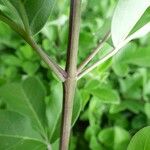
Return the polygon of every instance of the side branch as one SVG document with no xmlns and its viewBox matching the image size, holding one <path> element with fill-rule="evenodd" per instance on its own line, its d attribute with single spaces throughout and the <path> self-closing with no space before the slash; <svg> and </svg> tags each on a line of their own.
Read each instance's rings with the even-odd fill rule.
<svg viewBox="0 0 150 150">
<path fill-rule="evenodd" d="M 66 71 L 65 71 L 56 63 L 46 54 L 34 40 L 32 37 L 28 37 L 27 39 L 27 43 L 35 50 L 45 63 L 47 64 L 50 69 L 52 69 L 52 70 L 63 83 L 66 79 L 67 75 Z"/>
<path fill-rule="evenodd" d="M 64 70 L 51 59 L 38 45 L 31 36 L 27 34 L 29 33 L 25 33 L 27 32 L 17 24 L 10 19 L 6 16 L 0 11 L 0 20 L 1 20 L 11 27 L 14 31 L 18 33 L 30 46 L 35 50 L 42 59 L 49 67 L 51 69 L 52 69 L 59 79 L 63 82 L 66 80 L 67 74 L 65 70 Z"/>
<path fill-rule="evenodd" d="M 124 41 L 118 45 L 118 47 L 112 49 L 111 51 L 98 61 L 89 67 L 82 71 L 78 74 L 78 80 L 94 69 L 99 66 L 99 65 L 103 63 L 109 59 L 113 56 L 122 48 L 129 42 L 132 40 L 130 37 L 126 39 Z"/>
<path fill-rule="evenodd" d="M 86 59 L 82 62 L 78 68 L 77 73 L 78 71 L 78 75 L 86 65 L 92 60 L 104 45 L 104 43 L 108 40 L 110 36 L 110 32 L 106 33 L 106 34 L 103 39 L 99 42 L 96 48 L 94 48 L 94 49 Z"/>
</svg>

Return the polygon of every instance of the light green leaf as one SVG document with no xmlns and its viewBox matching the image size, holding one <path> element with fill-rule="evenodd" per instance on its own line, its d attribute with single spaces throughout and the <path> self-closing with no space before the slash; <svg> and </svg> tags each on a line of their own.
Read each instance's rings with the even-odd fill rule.
<svg viewBox="0 0 150 150">
<path fill-rule="evenodd" d="M 129 146 L 128 146 L 127 150 L 149 150 L 150 148 L 150 126 L 146 127 L 140 130 L 140 131 L 135 134 L 130 142 Z"/>
<path fill-rule="evenodd" d="M 130 135 L 127 131 L 122 128 L 116 126 L 114 127 L 104 129 L 99 133 L 98 138 L 103 144 L 109 147 L 113 147 L 115 150 L 119 150 L 126 149 L 130 139 Z"/>
<path fill-rule="evenodd" d="M 91 94 L 96 97 L 99 98 L 97 99 L 103 103 L 114 104 L 119 104 L 120 100 L 120 98 L 118 92 L 112 89 L 106 88 L 99 88 L 101 87 L 91 90 Z"/>
<path fill-rule="evenodd" d="M 30 120 L 26 117 L 18 113 L 10 111 L 2 111 L 1 109 L 0 114 L 0 149 L 3 150 L 9 149 L 12 150 L 24 150 L 28 149 L 39 150 L 44 150 L 46 149 L 46 145 L 39 133 L 38 133 L 32 128 Z"/>
<path fill-rule="evenodd" d="M 143 111 L 143 104 L 141 102 L 134 100 L 126 100 L 122 101 L 119 105 L 111 105 L 110 112 L 111 113 L 118 113 L 122 111 L 128 110 L 134 113 L 138 114 L 138 113 Z"/>
<path fill-rule="evenodd" d="M 115 47 L 123 41 L 125 40 L 125 39 L 128 35 L 139 20 L 142 16 L 146 10 L 150 5 L 150 1 L 148 0 L 119 0 L 119 1 L 116 7 L 112 21 L 111 31 L 112 33 L 112 39 Z"/>
<path fill-rule="evenodd" d="M 149 46 L 146 46 L 138 48 L 137 44 L 136 44 L 132 42 L 130 43 L 120 51 L 113 57 L 113 62 L 112 60 L 113 64 L 112 67 L 115 72 L 118 76 L 123 76 L 127 75 L 128 71 L 130 70 L 129 65 L 131 64 L 136 65 L 142 67 L 148 67 L 150 66 L 149 62 L 150 58 L 150 55 Z"/>
<path fill-rule="evenodd" d="M 34 128 L 38 128 L 44 135 L 44 128 L 46 124 L 45 112 L 45 108 L 44 99 L 46 95 L 45 89 L 39 79 L 30 77 L 30 78 L 25 79 L 23 82 L 19 83 L 11 83 L 0 87 L 0 97 L 2 97 L 4 99 L 8 106 L 8 109 L 13 111 L 18 112 L 27 116 L 31 119 L 33 124 Z"/>
<path fill-rule="evenodd" d="M 114 128 L 105 128 L 107 129 L 103 129 L 100 133 L 99 132 L 98 139 L 107 146 L 113 146 L 114 142 L 114 135 L 115 137 L 114 132 Z"/>
</svg>

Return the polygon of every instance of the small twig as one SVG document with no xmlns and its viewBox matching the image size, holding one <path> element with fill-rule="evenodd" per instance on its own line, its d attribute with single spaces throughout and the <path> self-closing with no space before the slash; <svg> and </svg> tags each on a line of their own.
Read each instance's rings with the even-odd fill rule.
<svg viewBox="0 0 150 150">
<path fill-rule="evenodd" d="M 107 33 L 106 34 L 102 40 L 100 41 L 96 47 L 95 49 L 94 47 L 94 49 L 90 54 L 79 66 L 77 72 L 80 73 L 85 66 L 92 60 L 104 45 L 104 44 L 109 38 L 111 34 L 110 31 Z"/>
<path fill-rule="evenodd" d="M 78 80 L 94 69 L 99 66 L 99 65 L 103 63 L 113 56 L 122 48 L 130 41 L 132 40 L 130 36 L 129 38 L 126 38 L 123 42 L 118 45 L 118 47 L 112 49 L 111 51 L 98 61 L 89 67 L 82 71 L 78 74 Z"/>
<path fill-rule="evenodd" d="M 26 41 L 27 41 L 27 42 L 38 54 L 47 65 L 48 65 L 50 69 L 52 69 L 59 79 L 63 82 L 66 80 L 67 74 L 65 70 L 64 70 L 59 66 L 58 65 L 58 64 L 54 62 L 55 61 L 51 59 L 40 47 L 34 40 L 32 37 L 28 37 Z"/>
</svg>

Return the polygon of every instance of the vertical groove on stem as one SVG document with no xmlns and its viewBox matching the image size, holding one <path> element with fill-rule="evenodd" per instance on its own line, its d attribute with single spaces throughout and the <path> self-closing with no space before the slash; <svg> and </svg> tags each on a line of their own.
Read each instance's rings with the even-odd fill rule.
<svg viewBox="0 0 150 150">
<path fill-rule="evenodd" d="M 69 142 L 71 129 L 71 122 L 72 118 L 73 102 L 75 93 L 77 78 L 77 61 L 78 49 L 79 37 L 80 27 L 81 9 L 81 0 L 70 0 L 70 12 L 69 33 L 68 42 L 67 59 L 66 66 L 67 78 L 63 85 L 64 92 L 63 93 L 63 103 L 62 122 L 61 136 L 60 143 L 60 150 L 68 150 L 69 146 Z"/>
</svg>

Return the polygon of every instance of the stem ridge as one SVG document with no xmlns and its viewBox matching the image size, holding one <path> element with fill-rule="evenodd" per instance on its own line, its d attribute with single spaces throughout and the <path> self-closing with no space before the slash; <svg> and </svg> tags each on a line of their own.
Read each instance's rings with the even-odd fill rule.
<svg viewBox="0 0 150 150">
<path fill-rule="evenodd" d="M 62 120 L 62 124 L 60 144 L 60 150 L 68 150 L 69 146 L 69 142 L 71 130 L 72 112 L 73 108 L 73 104 L 75 93 L 76 86 L 77 82 L 77 61 L 78 49 L 79 37 L 80 27 L 81 9 L 81 0 L 70 0 L 70 10 L 69 29 L 68 44 L 67 57 L 66 68 L 67 76 L 66 80 L 63 84 L 63 105 Z"/>
</svg>

